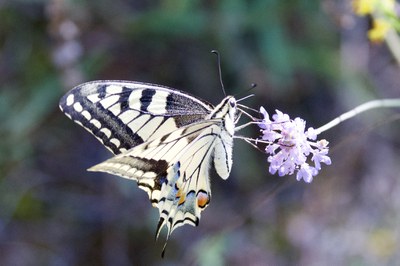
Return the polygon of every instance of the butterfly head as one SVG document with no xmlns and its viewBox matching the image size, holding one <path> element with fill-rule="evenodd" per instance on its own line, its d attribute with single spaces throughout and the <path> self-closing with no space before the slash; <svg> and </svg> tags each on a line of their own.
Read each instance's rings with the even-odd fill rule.
<svg viewBox="0 0 400 266">
<path fill-rule="evenodd" d="M 237 115 L 237 103 L 236 99 L 232 96 L 228 96 L 228 114 L 230 118 L 234 121 Z"/>
<path fill-rule="evenodd" d="M 227 96 L 228 102 L 231 108 L 236 109 L 237 103 L 236 99 L 232 96 L 228 96 L 228 98 Z"/>
</svg>

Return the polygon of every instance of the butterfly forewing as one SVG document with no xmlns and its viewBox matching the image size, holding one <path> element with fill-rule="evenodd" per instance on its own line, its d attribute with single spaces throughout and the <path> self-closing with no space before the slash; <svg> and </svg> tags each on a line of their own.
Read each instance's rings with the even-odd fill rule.
<svg viewBox="0 0 400 266">
<path fill-rule="evenodd" d="M 111 81 L 98 81 L 83 84 L 73 89 L 60 100 L 60 108 L 73 120 L 84 127 L 94 135 L 108 148 L 117 155 L 89 169 L 89 170 L 107 172 L 137 181 L 140 188 L 147 192 L 152 204 L 159 209 L 160 218 L 157 230 L 157 237 L 162 227 L 167 226 L 169 236 L 175 228 L 185 224 L 198 225 L 201 211 L 205 209 L 210 202 L 211 194 L 209 179 L 209 168 L 213 160 L 218 175 L 225 179 L 229 176 L 232 164 L 232 154 L 233 138 L 236 114 L 236 100 L 229 96 L 215 107 L 195 97 L 182 92 L 155 85 L 133 82 Z"/>
<path fill-rule="evenodd" d="M 80 124 L 90 132 L 115 154 L 119 154 L 153 138 L 157 138 L 175 130 L 180 127 L 202 120 L 212 111 L 213 106 L 185 93 L 157 85 L 124 81 L 93 81 L 75 87 L 60 100 L 60 108 L 65 114 L 77 123 Z"/>
</svg>

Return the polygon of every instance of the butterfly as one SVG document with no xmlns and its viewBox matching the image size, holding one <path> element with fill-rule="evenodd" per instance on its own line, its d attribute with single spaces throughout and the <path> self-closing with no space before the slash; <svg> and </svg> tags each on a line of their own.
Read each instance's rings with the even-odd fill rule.
<svg viewBox="0 0 400 266">
<path fill-rule="evenodd" d="M 209 167 L 213 164 L 218 175 L 224 179 L 228 179 L 232 166 L 232 153 L 235 125 L 239 118 L 237 100 L 232 96 L 227 96 L 216 106 L 182 91 L 158 85 L 129 81 L 92 81 L 77 86 L 61 98 L 59 107 L 68 117 L 91 133 L 116 156 L 88 169 L 90 171 L 106 172 L 137 181 L 138 187 L 146 191 L 153 206 L 158 208 L 160 216 L 156 232 L 157 239 L 162 228 L 167 226 L 167 239 L 176 228 L 186 224 L 198 226 L 201 212 L 210 204 L 211 195 L 209 175 Z"/>
</svg>

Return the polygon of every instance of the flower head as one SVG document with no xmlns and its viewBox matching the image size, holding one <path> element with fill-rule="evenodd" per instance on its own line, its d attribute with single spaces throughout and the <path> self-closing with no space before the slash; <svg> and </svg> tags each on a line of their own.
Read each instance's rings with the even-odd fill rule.
<svg viewBox="0 0 400 266">
<path fill-rule="evenodd" d="M 366 0 L 353 0 L 353 3 L 352 1 L 354 12 L 358 15 L 362 16 L 364 15 L 371 14 L 374 9 L 374 3 L 376 1 Z"/>
<path fill-rule="evenodd" d="M 300 118 L 290 119 L 289 115 L 285 114 L 276 109 L 276 114 L 272 115 L 272 121 L 269 115 L 262 106 L 259 112 L 265 117 L 259 124 L 262 134 L 261 139 L 267 142 L 266 151 L 269 155 L 267 160 L 270 164 L 269 171 L 272 174 L 278 173 L 279 176 L 290 175 L 296 172 L 297 181 L 302 179 L 306 182 L 311 182 L 314 176 L 316 176 L 321 168 L 321 163 L 331 164 L 331 161 L 327 154 L 329 150 L 327 140 L 315 141 L 317 136 L 316 131 L 312 128 L 305 129 L 306 124 L 304 120 Z M 309 165 L 308 161 L 312 161 L 314 166 Z"/>
<path fill-rule="evenodd" d="M 390 23 L 383 19 L 375 19 L 373 22 L 373 27 L 368 32 L 368 38 L 373 42 L 381 42 L 385 39 L 386 35 L 390 29 L 391 28 L 391 24 Z"/>
<path fill-rule="evenodd" d="M 376 13 L 383 13 L 381 12 L 393 13 L 395 9 L 396 1 L 394 0 L 353 0 L 352 3 L 353 9 L 356 14 L 360 16 L 363 16 Z"/>
<path fill-rule="evenodd" d="M 396 0 L 353 0 L 353 9 L 356 15 L 363 16 L 370 15 L 372 19 L 372 28 L 368 32 L 368 36 L 369 40 L 375 43 L 379 43 L 385 40 L 387 34 L 390 30 L 394 30 L 398 31 L 398 14 L 396 8 Z"/>
</svg>

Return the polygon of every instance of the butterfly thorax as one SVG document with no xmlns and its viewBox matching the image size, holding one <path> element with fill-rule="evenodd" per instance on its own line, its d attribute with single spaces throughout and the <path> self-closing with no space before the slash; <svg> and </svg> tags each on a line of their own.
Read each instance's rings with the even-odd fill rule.
<svg viewBox="0 0 400 266">
<path fill-rule="evenodd" d="M 232 138 L 234 134 L 234 129 L 237 113 L 237 108 L 236 99 L 232 96 L 227 96 L 222 100 L 220 104 L 218 104 L 210 114 L 208 119 L 222 119 L 223 126 Z"/>
</svg>

